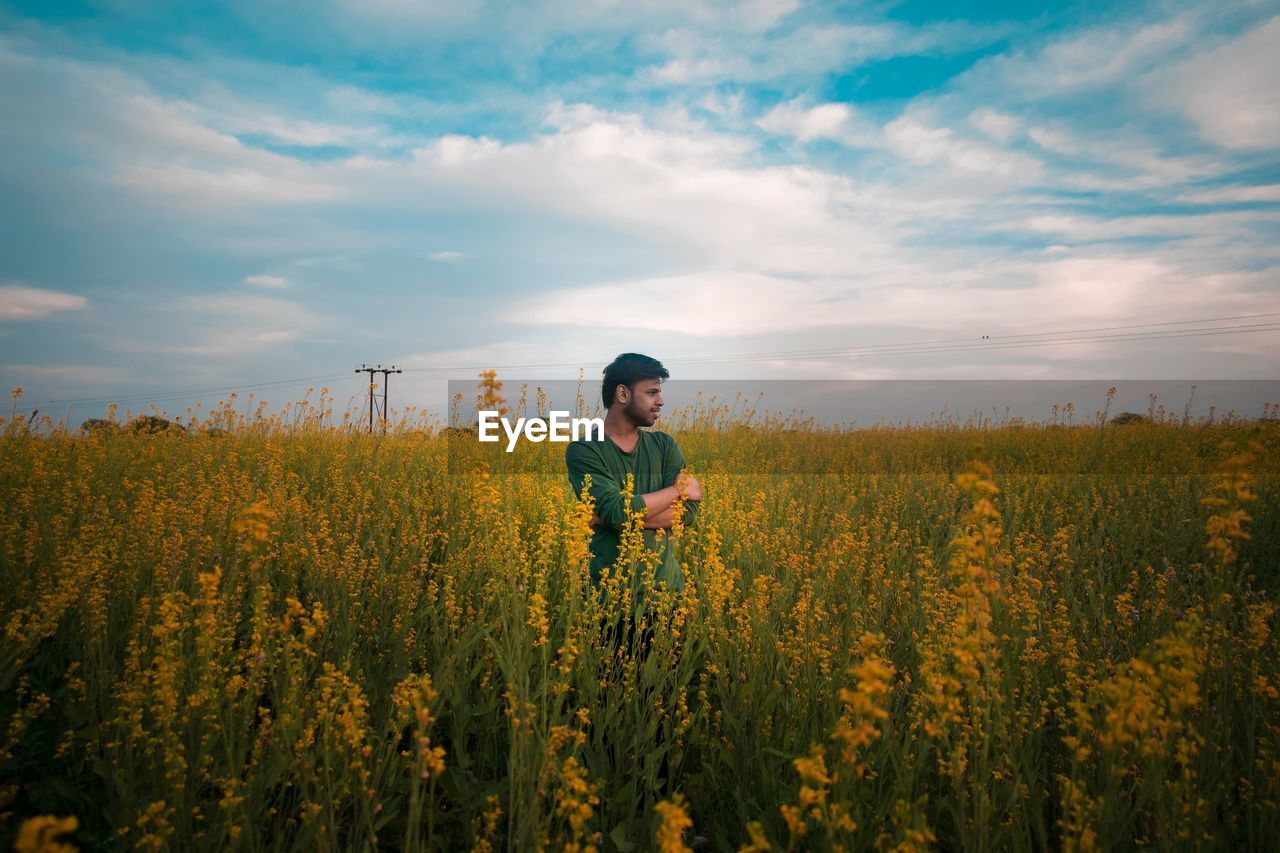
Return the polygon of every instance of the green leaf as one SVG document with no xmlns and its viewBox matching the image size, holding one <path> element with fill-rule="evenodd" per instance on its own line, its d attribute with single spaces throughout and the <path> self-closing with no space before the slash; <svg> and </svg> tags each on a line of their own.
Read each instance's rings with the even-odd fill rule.
<svg viewBox="0 0 1280 853">
<path fill-rule="evenodd" d="M 627 839 L 626 826 L 620 824 L 611 831 L 609 836 L 617 848 L 624 853 L 628 853 L 636 849 L 636 845 Z"/>
</svg>

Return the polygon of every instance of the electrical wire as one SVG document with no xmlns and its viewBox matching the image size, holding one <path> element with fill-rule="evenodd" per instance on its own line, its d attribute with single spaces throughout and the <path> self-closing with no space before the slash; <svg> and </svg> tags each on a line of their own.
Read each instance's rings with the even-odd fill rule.
<svg viewBox="0 0 1280 853">
<path fill-rule="evenodd" d="M 1162 341 L 1173 338 L 1191 338 L 1233 333 L 1276 332 L 1280 329 L 1279 323 L 1224 328 L 1196 329 L 1179 329 L 1174 332 L 1135 332 L 1127 334 L 1099 334 L 1095 336 L 1068 338 L 1045 338 L 1038 341 L 1003 341 L 997 337 L 985 338 L 943 347 L 940 342 L 927 346 L 886 345 L 873 347 L 854 347 L 841 350 L 822 350 L 787 356 L 762 355 L 738 357 L 732 362 L 748 362 L 831 358 L 841 356 L 864 357 L 877 357 L 903 355 L 927 355 L 934 352 L 975 352 L 987 350 L 1016 350 L 1027 348 L 1099 342 Z M 722 360 L 712 355 L 698 360 L 681 361 L 677 364 L 721 364 Z"/>
<path fill-rule="evenodd" d="M 963 351 L 970 349 L 1003 349 L 1059 343 L 1080 343 L 1096 341 L 1156 340 L 1182 336 L 1186 333 L 1198 332 L 1221 334 L 1239 331 L 1271 331 L 1280 327 L 1273 324 L 1259 324 L 1252 326 L 1230 326 L 1171 330 L 1167 332 L 1134 332 L 1122 335 L 1104 335 L 1070 338 L 1052 337 L 1104 331 L 1209 323 L 1280 316 L 1280 312 L 1172 322 L 982 337 L 953 338 L 926 341 L 801 350 L 786 350 L 701 356 L 680 356 L 664 358 L 664 363 L 687 365 L 739 363 L 793 359 L 845 356 L 902 355 Z M 579 362 L 406 368 L 405 373 L 433 373 L 462 372 L 482 369 L 517 370 L 548 368 L 581 367 Z"/>
<path fill-rule="evenodd" d="M 241 385 L 158 392 L 154 394 L 143 394 L 120 397 L 110 396 L 91 398 L 57 399 L 41 401 L 41 405 L 69 404 L 76 405 L 141 402 L 157 402 L 206 394 L 229 393 L 273 387 L 287 387 L 345 378 L 347 373 L 285 379 Z"/>
<path fill-rule="evenodd" d="M 1248 334 L 1280 330 L 1280 322 L 1219 326 L 1205 326 L 1209 324 L 1280 317 L 1280 311 L 1199 319 L 990 336 L 937 339 L 922 341 L 811 349 L 761 351 L 712 355 L 668 357 L 663 362 L 688 366 L 844 357 L 858 358 L 957 353 L 1095 343 L 1137 342 L 1233 334 Z M 225 394 L 268 388 L 281 388 L 348 378 L 349 373 L 343 372 L 238 385 L 167 391 L 118 397 L 68 398 L 41 401 L 39 405 L 77 405 L 146 403 L 163 402 L 209 394 Z M 483 369 L 518 370 L 582 367 L 581 362 L 550 362 L 538 364 L 485 365 L 405 368 L 402 372 L 433 374 L 466 372 Z M 1161 331 L 1133 331 L 1156 328 Z"/>
</svg>

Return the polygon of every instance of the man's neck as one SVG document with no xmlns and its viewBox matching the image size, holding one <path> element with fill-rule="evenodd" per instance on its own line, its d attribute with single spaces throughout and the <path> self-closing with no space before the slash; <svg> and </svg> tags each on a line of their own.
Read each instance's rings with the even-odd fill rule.
<svg viewBox="0 0 1280 853">
<path fill-rule="evenodd" d="M 606 435 L 622 448 L 632 447 L 638 439 L 638 429 L 635 423 L 619 408 L 611 408 L 606 414 L 604 422 L 604 430 Z"/>
</svg>

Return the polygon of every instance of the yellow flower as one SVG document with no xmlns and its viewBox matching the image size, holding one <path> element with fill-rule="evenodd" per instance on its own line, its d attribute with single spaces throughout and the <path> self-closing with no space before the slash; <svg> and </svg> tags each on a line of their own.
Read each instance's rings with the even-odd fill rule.
<svg viewBox="0 0 1280 853">
<path fill-rule="evenodd" d="M 1255 442 L 1249 442 L 1249 449 L 1228 457 L 1219 468 L 1213 494 L 1202 499 L 1203 504 L 1220 510 L 1206 521 L 1206 531 L 1209 535 L 1208 547 L 1222 566 L 1231 566 L 1237 560 L 1236 542 L 1252 539 L 1244 525 L 1253 519 L 1244 509 L 1244 505 L 1255 500 L 1257 496 L 1253 489 L 1254 477 L 1251 468 L 1257 457 L 1265 453 L 1264 447 Z M 1229 452 L 1235 448 L 1228 442 L 1221 447 Z"/>
<path fill-rule="evenodd" d="M 770 853 L 773 849 L 773 845 L 765 838 L 763 824 L 758 821 L 751 821 L 746 826 L 749 838 L 749 843 L 739 848 L 738 853 Z"/>
<path fill-rule="evenodd" d="M 532 593 L 528 608 L 528 624 L 534 635 L 533 648 L 538 648 L 547 644 L 550 625 L 547 600 L 539 593 Z"/>
<path fill-rule="evenodd" d="M 72 845 L 58 841 L 59 836 L 74 832 L 78 827 L 78 819 L 74 816 L 60 818 L 50 815 L 44 815 L 25 820 L 19 829 L 14 845 L 15 853 L 74 853 L 78 848 Z"/>
<path fill-rule="evenodd" d="M 807 785 L 814 785 L 825 786 L 831 784 L 831 779 L 828 774 L 822 749 L 818 744 L 812 744 L 809 756 L 797 758 L 792 762 L 796 771 L 803 783 Z"/>
<path fill-rule="evenodd" d="M 683 795 L 675 794 L 670 801 L 659 802 L 655 807 L 661 818 L 661 823 L 656 836 L 657 848 L 664 853 L 685 853 L 692 850 L 683 842 L 684 832 L 693 825 L 684 808 Z"/>
</svg>

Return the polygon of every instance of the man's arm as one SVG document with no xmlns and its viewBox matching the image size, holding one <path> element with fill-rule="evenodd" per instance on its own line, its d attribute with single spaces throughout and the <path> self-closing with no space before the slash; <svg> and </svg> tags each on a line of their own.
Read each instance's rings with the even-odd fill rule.
<svg viewBox="0 0 1280 853">
<path fill-rule="evenodd" d="M 662 510 L 646 517 L 644 524 L 644 529 L 661 529 L 668 530 L 674 525 L 674 504 Z"/>
<path fill-rule="evenodd" d="M 700 484 L 694 478 L 678 473 L 672 485 L 646 494 L 633 496 L 629 507 L 623 500 L 622 487 L 604 465 L 595 450 L 585 443 L 573 442 L 566 448 L 566 461 L 569 479 L 576 495 L 580 495 L 587 475 L 591 480 L 590 494 L 594 502 L 595 514 L 592 520 L 592 527 L 605 526 L 621 531 L 629 522 L 629 512 L 645 512 L 646 528 L 671 527 L 670 509 L 679 497 L 683 487 L 686 500 L 701 500 Z"/>
<path fill-rule="evenodd" d="M 700 485 L 696 479 L 680 471 L 676 476 L 673 484 L 662 489 L 641 496 L 646 505 L 647 517 L 669 511 L 672 506 L 681 496 L 681 492 L 683 488 L 686 501 L 697 501 L 701 499 L 701 492 Z"/>
<path fill-rule="evenodd" d="M 702 499 L 700 485 L 696 479 L 681 472 L 677 478 L 677 483 L 663 489 L 639 496 L 644 501 L 646 514 L 644 524 L 645 529 L 670 529 L 674 522 L 674 505 L 679 497 L 681 487 L 685 490 L 686 523 L 688 523 L 690 504 Z M 594 529 L 603 526 L 609 526 L 598 512 L 592 515 L 590 526 Z"/>
<path fill-rule="evenodd" d="M 623 499 L 623 488 L 604 465 L 595 449 L 583 442 L 571 442 L 566 449 L 566 462 L 570 482 L 576 495 L 581 495 L 586 478 L 590 476 L 591 484 L 588 492 L 593 501 L 595 514 L 601 525 L 621 530 L 628 524 L 630 512 L 648 512 L 647 505 L 638 494 L 633 496 L 629 505 Z"/>
<path fill-rule="evenodd" d="M 675 484 L 661 491 L 674 490 L 677 495 L 663 509 L 650 513 L 646 518 L 645 528 L 653 529 L 669 529 L 674 526 L 676 498 L 680 497 L 682 488 L 684 498 L 682 524 L 689 527 L 695 521 L 697 509 L 702 497 L 701 486 L 697 479 L 680 470 Z M 660 493 L 650 493 L 656 495 Z"/>
</svg>

